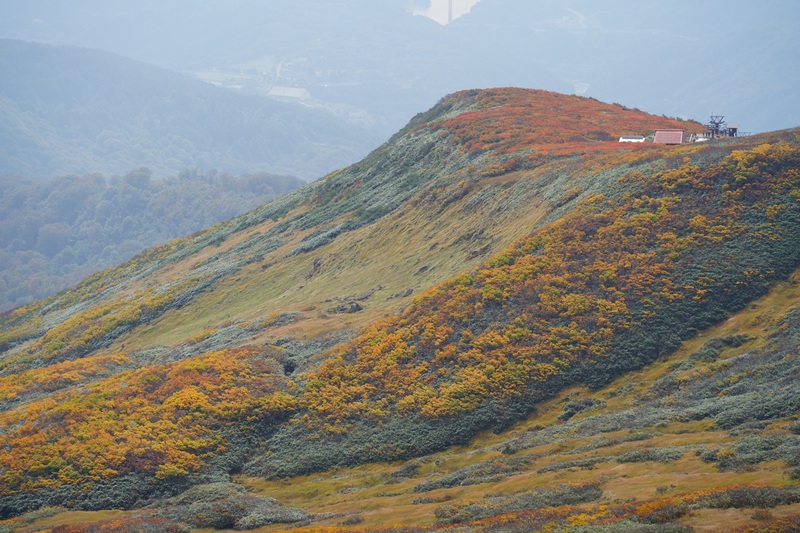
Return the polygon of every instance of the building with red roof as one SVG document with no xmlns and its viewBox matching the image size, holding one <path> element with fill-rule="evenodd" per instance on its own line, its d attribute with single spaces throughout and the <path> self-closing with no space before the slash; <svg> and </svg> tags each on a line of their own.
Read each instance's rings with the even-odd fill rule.
<svg viewBox="0 0 800 533">
<path fill-rule="evenodd" d="M 684 142 L 685 130 L 656 130 L 655 136 L 653 142 L 655 143 L 671 145 L 680 144 Z"/>
</svg>

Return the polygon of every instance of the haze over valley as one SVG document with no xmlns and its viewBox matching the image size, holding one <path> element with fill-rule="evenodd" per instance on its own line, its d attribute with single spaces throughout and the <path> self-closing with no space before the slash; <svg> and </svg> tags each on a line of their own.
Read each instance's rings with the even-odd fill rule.
<svg viewBox="0 0 800 533">
<path fill-rule="evenodd" d="M 796 24 L 800 7 L 790 0 L 775 0 L 765 4 L 742 1 L 673 2 L 654 5 L 616 0 L 602 4 L 588 0 L 486 0 L 453 5 L 458 18 L 445 25 L 417 14 L 422 10 L 441 10 L 447 2 L 384 1 L 296 2 L 241 0 L 233 7 L 222 1 L 206 1 L 199 10 L 191 0 L 179 0 L 167 3 L 148 0 L 121 9 L 115 4 L 78 0 L 65 7 L 42 0 L 19 2 L 4 0 L 6 15 L 0 22 L 0 36 L 95 48 L 209 79 L 210 71 L 219 73 L 214 81 L 252 92 L 267 92 L 276 86 L 307 90 L 313 105 L 325 105 L 346 116 L 376 124 L 387 137 L 447 93 L 469 88 L 519 86 L 579 94 L 642 109 L 652 113 L 703 120 L 710 114 L 722 114 L 754 134 L 796 125 L 798 69 Z"/>
</svg>

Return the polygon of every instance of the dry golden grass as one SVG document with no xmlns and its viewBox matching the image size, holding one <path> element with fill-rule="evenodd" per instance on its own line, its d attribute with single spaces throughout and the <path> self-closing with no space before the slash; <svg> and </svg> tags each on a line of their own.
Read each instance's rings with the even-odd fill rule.
<svg viewBox="0 0 800 533">
<path fill-rule="evenodd" d="M 105 511 L 69 511 L 63 512 L 26 524 L 18 522 L 19 526 L 15 529 L 15 533 L 29 533 L 46 531 L 57 526 L 83 524 L 91 522 L 123 519 L 128 517 L 132 514 L 130 511 L 112 510 Z M 7 523 L 15 523 L 12 521 L 7 521 Z"/>
<path fill-rule="evenodd" d="M 285 312 L 301 312 L 290 332 L 287 328 L 266 331 L 257 341 L 267 341 L 287 334 L 300 339 L 308 339 L 333 331 L 356 330 L 405 306 L 418 294 L 480 264 L 518 238 L 534 230 L 552 209 L 530 191 L 530 197 L 515 209 L 499 213 L 474 212 L 464 208 L 469 195 L 442 209 L 435 203 L 418 203 L 387 216 L 370 225 L 341 235 L 332 242 L 308 253 L 285 257 L 303 238 L 317 228 L 295 232 L 287 243 L 266 254 L 261 261 L 245 266 L 236 275 L 223 279 L 211 290 L 194 297 L 191 306 L 170 310 L 161 317 L 117 339 L 106 351 L 126 351 L 174 345 L 196 336 L 209 327 L 223 323 L 244 323 Z M 204 249 L 198 254 L 168 266 L 147 281 L 177 279 L 213 255 L 230 249 L 252 235 L 269 231 L 276 223 L 269 221 L 236 234 L 218 246 Z M 329 310 L 339 303 L 350 301 L 373 290 L 373 296 L 359 302 L 364 311 L 350 314 L 333 313 Z M 515 172 L 501 177 L 483 179 L 482 184 L 502 182 L 506 185 L 538 178 L 533 172 Z M 310 276 L 315 259 L 322 261 L 319 271 Z M 477 229 L 492 237 L 469 238 Z M 293 216 L 308 208 L 302 207 L 286 216 Z M 409 289 L 413 291 L 410 296 L 396 296 Z"/>
</svg>

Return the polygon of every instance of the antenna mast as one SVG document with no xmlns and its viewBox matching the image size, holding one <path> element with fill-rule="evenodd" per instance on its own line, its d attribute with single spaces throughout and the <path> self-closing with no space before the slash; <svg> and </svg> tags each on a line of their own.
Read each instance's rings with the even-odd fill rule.
<svg viewBox="0 0 800 533">
<path fill-rule="evenodd" d="M 711 115 L 710 122 L 707 126 L 710 138 L 714 139 L 720 137 L 726 129 L 725 126 L 724 116 L 719 116 Z"/>
</svg>

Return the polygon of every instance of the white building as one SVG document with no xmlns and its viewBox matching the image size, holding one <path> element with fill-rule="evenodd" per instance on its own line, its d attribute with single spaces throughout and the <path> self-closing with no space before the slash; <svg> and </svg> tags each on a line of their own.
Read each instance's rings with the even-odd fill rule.
<svg viewBox="0 0 800 533">
<path fill-rule="evenodd" d="M 311 96 L 308 90 L 303 88 L 299 88 L 280 86 L 273 86 L 266 95 L 273 98 L 288 100 L 306 100 Z"/>
<path fill-rule="evenodd" d="M 621 136 L 619 139 L 619 143 L 628 142 L 644 143 L 645 141 L 645 137 L 643 136 L 633 136 L 630 135 L 626 136 Z"/>
<path fill-rule="evenodd" d="M 445 25 L 462 16 L 468 14 L 471 10 L 481 0 L 431 0 L 423 2 L 410 0 L 410 9 L 412 14 L 424 16 L 433 20 L 442 25 Z"/>
</svg>

